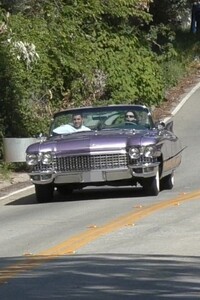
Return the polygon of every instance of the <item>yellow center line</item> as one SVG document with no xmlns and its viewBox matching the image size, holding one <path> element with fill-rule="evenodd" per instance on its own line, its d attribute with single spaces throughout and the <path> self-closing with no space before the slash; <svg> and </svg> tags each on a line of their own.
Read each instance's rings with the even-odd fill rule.
<svg viewBox="0 0 200 300">
<path fill-rule="evenodd" d="M 136 211 L 135 210 L 112 221 L 100 227 L 96 227 L 90 228 L 83 232 L 79 234 L 73 236 L 67 240 L 53 247 L 41 252 L 36 255 L 27 258 L 22 261 L 15 264 L 6 268 L 0 272 L 0 283 L 5 283 L 10 279 L 16 276 L 20 273 L 27 271 L 36 267 L 56 257 L 63 255 L 69 255 L 75 253 L 77 250 L 104 235 L 111 233 L 128 225 L 129 224 L 133 224 L 138 221 L 144 218 L 157 211 L 173 206 L 178 205 L 184 201 L 189 201 L 197 199 L 200 197 L 200 190 L 190 193 L 181 195 L 176 198 L 164 201 L 151 205 L 147 207 L 143 207 Z"/>
<path fill-rule="evenodd" d="M 189 194 L 182 195 L 174 199 L 164 201 L 141 209 L 137 212 L 133 211 L 110 222 L 100 227 L 91 228 L 84 232 L 74 236 L 60 244 L 46 250 L 38 254 L 41 256 L 50 256 L 52 255 L 57 256 L 75 253 L 77 250 L 86 245 L 90 242 L 95 240 L 102 236 L 115 231 L 129 224 L 133 224 L 138 221 L 147 216 L 159 210 L 175 205 L 179 204 L 181 202 L 191 200 L 200 197 L 200 191 L 196 191 L 198 192 L 193 192 Z"/>
</svg>

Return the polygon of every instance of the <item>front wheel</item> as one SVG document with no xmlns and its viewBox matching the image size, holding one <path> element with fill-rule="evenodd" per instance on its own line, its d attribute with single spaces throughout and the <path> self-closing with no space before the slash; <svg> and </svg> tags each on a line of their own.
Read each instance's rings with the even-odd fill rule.
<svg viewBox="0 0 200 300">
<path fill-rule="evenodd" d="M 161 187 L 164 191 L 164 189 L 169 190 L 173 188 L 174 184 L 174 172 L 172 172 L 172 173 L 166 176 L 161 179 Z"/>
<path fill-rule="evenodd" d="M 53 199 L 54 188 L 52 184 L 39 185 L 37 184 L 36 183 L 35 188 L 36 198 L 38 203 L 42 203 L 51 202 Z"/>
<path fill-rule="evenodd" d="M 73 188 L 71 188 L 68 186 L 60 185 L 62 186 L 57 186 L 57 190 L 59 194 L 66 196 L 67 195 L 71 195 L 73 191 Z"/>
<path fill-rule="evenodd" d="M 159 171 L 157 171 L 156 176 L 149 178 L 145 179 L 143 186 L 144 189 L 146 193 L 150 196 L 157 196 L 159 194 L 160 190 L 160 184 Z"/>
</svg>

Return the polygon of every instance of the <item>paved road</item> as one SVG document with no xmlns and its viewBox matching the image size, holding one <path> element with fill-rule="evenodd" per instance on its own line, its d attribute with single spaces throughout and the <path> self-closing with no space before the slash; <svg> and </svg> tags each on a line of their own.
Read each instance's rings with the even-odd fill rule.
<svg viewBox="0 0 200 300">
<path fill-rule="evenodd" d="M 162 191 L 158 197 L 145 197 L 138 191 L 127 188 L 91 190 L 75 194 L 70 202 L 62 202 L 59 198 L 53 203 L 37 204 L 34 197 L 31 193 L 5 199 L 0 204 L 0 267 L 1 271 L 0 282 L 0 299 L 95 299 L 200 299 L 200 269 L 199 265 L 200 233 L 200 221 L 199 217 L 200 201 L 199 168 L 200 154 L 199 150 L 200 146 L 199 138 L 200 126 L 199 116 L 200 108 L 199 100 L 200 90 L 197 90 L 175 115 L 174 122 L 174 128 L 177 135 L 181 137 L 183 144 L 187 147 L 183 154 L 183 161 L 176 173 L 176 183 L 173 191 Z"/>
</svg>

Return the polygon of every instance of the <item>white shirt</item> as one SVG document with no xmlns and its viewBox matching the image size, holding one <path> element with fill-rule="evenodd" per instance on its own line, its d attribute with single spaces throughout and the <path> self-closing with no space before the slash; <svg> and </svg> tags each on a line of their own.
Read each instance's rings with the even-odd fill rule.
<svg viewBox="0 0 200 300">
<path fill-rule="evenodd" d="M 65 124 L 67 125 L 62 125 L 53 130 L 54 133 L 61 134 L 66 134 L 75 132 L 86 131 L 90 131 L 91 129 L 83 125 L 79 128 L 78 129 L 73 126 L 69 124 Z"/>
</svg>

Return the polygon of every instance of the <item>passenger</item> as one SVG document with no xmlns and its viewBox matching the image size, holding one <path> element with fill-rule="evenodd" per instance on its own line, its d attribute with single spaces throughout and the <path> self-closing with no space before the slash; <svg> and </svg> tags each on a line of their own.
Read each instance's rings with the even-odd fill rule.
<svg viewBox="0 0 200 300">
<path fill-rule="evenodd" d="M 86 131 L 90 131 L 91 129 L 82 124 L 84 120 L 82 115 L 78 113 L 76 114 L 75 112 L 72 117 L 72 124 L 68 124 L 62 125 L 53 130 L 54 133 L 59 134 L 66 134 L 75 132 Z"/>
<path fill-rule="evenodd" d="M 81 131 L 89 130 L 91 129 L 83 125 L 83 120 L 84 122 L 83 116 L 80 114 L 75 114 L 72 116 L 73 126 L 76 130 Z"/>
</svg>

